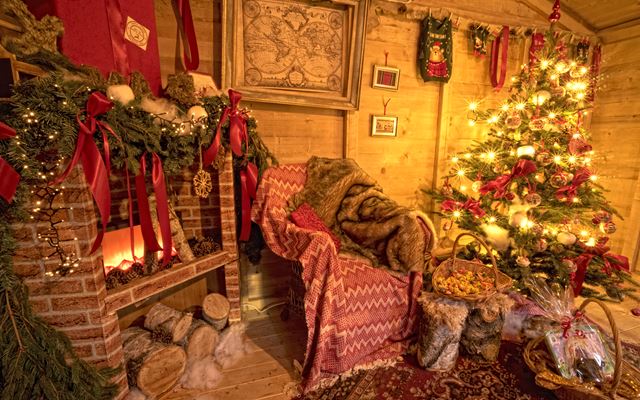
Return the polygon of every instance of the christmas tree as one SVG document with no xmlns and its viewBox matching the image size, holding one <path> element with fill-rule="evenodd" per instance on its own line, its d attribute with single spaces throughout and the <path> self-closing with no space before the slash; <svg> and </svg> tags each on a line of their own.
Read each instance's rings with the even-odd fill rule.
<svg viewBox="0 0 640 400">
<path fill-rule="evenodd" d="M 572 285 L 576 295 L 620 299 L 632 290 L 622 286 L 625 281 L 631 281 L 627 258 L 608 251 L 608 236 L 617 230 L 612 215 L 618 215 L 607 201 L 592 164 L 594 155 L 583 121 L 592 101 L 594 79 L 585 59 L 570 60 L 561 36 L 550 32 L 546 36 L 544 48 L 513 78 L 508 97 L 498 108 L 481 111 L 478 102 L 470 102 L 468 108 L 469 125 L 487 124 L 487 139 L 474 144 L 465 152 L 452 157 L 450 170 L 440 191 L 427 193 L 439 201 L 441 217 L 449 221 L 448 227 L 456 226 L 483 236 L 492 244 L 501 270 L 513 278 L 522 289 L 523 280 L 531 275 L 542 275 L 552 282 Z M 466 251 L 468 257 L 476 257 L 481 250 L 469 245 Z"/>
</svg>

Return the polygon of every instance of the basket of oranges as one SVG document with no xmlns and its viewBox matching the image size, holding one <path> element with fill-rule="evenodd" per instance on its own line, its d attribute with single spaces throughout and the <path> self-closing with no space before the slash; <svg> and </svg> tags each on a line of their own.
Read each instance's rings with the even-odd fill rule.
<svg viewBox="0 0 640 400">
<path fill-rule="evenodd" d="M 470 233 L 461 233 L 456 239 L 453 246 L 451 257 L 443 262 L 437 267 L 432 276 L 432 283 L 434 291 L 440 295 L 459 300 L 474 301 L 479 301 L 491 296 L 500 291 L 512 286 L 512 279 L 498 270 L 496 260 L 489 245 L 479 237 Z M 492 268 L 488 267 L 478 260 L 463 260 L 456 258 L 459 240 L 464 236 L 470 236 L 480 243 L 486 250 L 492 261 Z"/>
</svg>

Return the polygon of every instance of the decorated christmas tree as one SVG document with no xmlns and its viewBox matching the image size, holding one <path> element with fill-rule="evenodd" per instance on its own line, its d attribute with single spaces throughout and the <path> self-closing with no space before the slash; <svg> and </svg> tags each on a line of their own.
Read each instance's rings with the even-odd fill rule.
<svg viewBox="0 0 640 400">
<path fill-rule="evenodd" d="M 573 286 L 575 294 L 619 299 L 632 291 L 622 285 L 631 279 L 627 257 L 609 253 L 608 236 L 617 230 L 613 217 L 618 214 L 607 201 L 593 164 L 594 154 L 584 122 L 593 97 L 594 77 L 584 58 L 572 60 L 560 35 L 551 32 L 546 35 L 545 44 L 529 65 L 523 65 L 519 74 L 513 78 L 508 96 L 498 108 L 481 111 L 478 102 L 470 102 L 468 106 L 469 125 L 486 124 L 487 139 L 472 145 L 467 151 L 451 157 L 451 168 L 440 191 L 429 193 L 439 201 L 441 215 L 447 222 L 445 228 L 457 227 L 483 236 L 491 243 L 498 258 L 499 268 L 513 278 L 520 287 L 524 279 L 532 274 L 545 276 L 549 281 Z M 468 257 L 475 257 L 480 250 L 469 245 L 466 251 Z"/>
</svg>

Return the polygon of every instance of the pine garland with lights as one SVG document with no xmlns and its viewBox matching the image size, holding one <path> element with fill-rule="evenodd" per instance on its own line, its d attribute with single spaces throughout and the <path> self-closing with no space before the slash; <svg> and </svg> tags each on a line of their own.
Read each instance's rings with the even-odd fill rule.
<svg viewBox="0 0 640 400">
<path fill-rule="evenodd" d="M 524 65 L 520 73 L 512 79 L 509 96 L 499 108 L 480 111 L 478 102 L 470 102 L 468 113 L 469 125 L 487 124 L 487 139 L 474 144 L 465 152 L 451 158 L 452 167 L 439 191 L 424 190 L 440 203 L 440 215 L 458 227 L 484 236 L 494 247 L 501 270 L 516 280 L 520 289 L 524 289 L 523 280 L 532 275 L 542 275 L 550 281 L 564 285 L 572 284 L 576 293 L 584 296 L 620 300 L 626 295 L 633 296 L 633 289 L 623 283 L 637 284 L 625 269 L 624 259 L 607 251 L 608 236 L 617 230 L 611 216 L 620 216 L 605 198 L 604 190 L 592 168 L 594 153 L 588 142 L 589 134 L 582 122 L 591 105 L 589 99 L 594 80 L 588 67 L 568 59 L 560 35 L 548 32 L 545 47 L 531 66 Z M 469 244 L 464 255 L 469 258 L 482 255 L 477 247 Z"/>
<path fill-rule="evenodd" d="M 49 229 L 39 235 L 40 239 L 50 244 L 53 252 L 48 257 L 59 257 L 60 263 L 56 271 L 48 271 L 48 279 L 72 273 L 78 255 L 65 253 L 56 228 L 58 212 L 65 211 L 54 203 L 65 185 L 48 185 L 66 164 L 75 151 L 78 132 L 77 116 L 84 110 L 89 95 L 95 91 L 105 92 L 108 86 L 120 80 L 116 75 L 105 81 L 93 69 L 77 68 L 71 74 L 59 66 L 50 75 L 21 82 L 15 86 L 11 102 L 0 104 L 0 120 L 15 129 L 17 135 L 14 139 L 0 141 L 0 154 L 22 177 L 12 204 L 0 199 L 0 326 L 0 343 L 4 351 L 0 358 L 1 398 L 28 399 L 105 399 L 114 397 L 115 387 L 108 381 L 118 370 L 109 368 L 96 369 L 75 356 L 68 337 L 54 329 L 33 313 L 29 305 L 27 288 L 13 271 L 13 256 L 16 246 L 10 224 L 31 218 L 49 223 Z M 230 103 L 226 96 L 205 97 L 200 100 L 208 115 L 205 121 L 167 121 L 141 109 L 141 101 L 148 93 L 148 85 L 138 76 L 131 80 L 136 99 L 125 105 L 117 102 L 111 110 L 97 119 L 109 124 L 118 136 L 108 135 L 112 169 L 127 168 L 133 175 L 138 173 L 140 159 L 144 153 L 156 153 L 161 157 L 166 176 L 179 173 L 199 159 L 200 145 L 210 143 L 224 108 Z M 278 163 L 258 136 L 256 120 L 247 115 L 249 142 L 243 158 L 234 158 L 234 168 L 241 168 L 247 161 L 255 162 L 261 174 L 269 165 Z M 228 123 L 222 129 L 222 146 L 229 148 Z M 94 134 L 96 145 L 103 151 L 102 138 Z M 31 200 L 35 200 L 35 207 L 24 210 Z"/>
</svg>

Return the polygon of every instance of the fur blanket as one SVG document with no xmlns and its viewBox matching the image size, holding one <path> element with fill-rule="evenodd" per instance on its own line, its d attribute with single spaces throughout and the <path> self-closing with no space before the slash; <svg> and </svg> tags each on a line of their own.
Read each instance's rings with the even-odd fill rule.
<svg viewBox="0 0 640 400">
<path fill-rule="evenodd" d="M 388 267 L 394 271 L 405 273 L 412 271 L 422 272 L 426 266 L 435 243 L 435 231 L 430 220 L 418 212 L 399 205 L 383 193 L 382 188 L 351 159 L 333 159 L 313 157 L 307 162 L 307 179 L 304 189 L 294 197 L 291 204 L 294 208 L 306 202 L 313 208 L 326 225 L 340 237 L 343 251 L 359 254 L 371 260 L 375 267 Z"/>
</svg>

